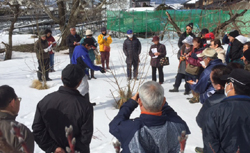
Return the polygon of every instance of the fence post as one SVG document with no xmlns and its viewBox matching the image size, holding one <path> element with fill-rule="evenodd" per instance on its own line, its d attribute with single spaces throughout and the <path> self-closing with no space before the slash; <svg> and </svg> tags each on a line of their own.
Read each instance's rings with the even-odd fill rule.
<svg viewBox="0 0 250 153">
<path fill-rule="evenodd" d="M 119 20 L 118 18 L 119 22 L 119 39 L 120 37 L 120 32 L 121 34 L 120 27 L 120 12 L 122 11 L 119 11 Z"/>
<path fill-rule="evenodd" d="M 147 22 L 148 24 L 147 19 L 147 9 L 146 12 L 146 36 L 145 36 L 147 40 Z"/>
</svg>

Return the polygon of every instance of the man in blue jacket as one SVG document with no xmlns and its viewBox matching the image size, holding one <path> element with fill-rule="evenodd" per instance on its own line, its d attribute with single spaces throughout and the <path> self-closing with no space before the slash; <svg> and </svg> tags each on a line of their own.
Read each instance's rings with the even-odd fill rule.
<svg viewBox="0 0 250 153">
<path fill-rule="evenodd" d="M 122 153 L 166 153 L 171 152 L 176 153 L 180 151 L 180 145 L 177 137 L 181 135 L 182 131 L 186 131 L 187 134 L 191 134 L 186 124 L 177 114 L 166 102 L 166 98 L 164 96 L 164 89 L 158 82 L 150 81 L 143 84 L 140 88 L 138 93 L 129 100 L 122 105 L 118 114 L 111 122 L 109 126 L 110 133 L 116 137 L 120 141 L 122 149 Z M 132 112 L 139 106 L 141 110 L 141 114 L 139 118 L 133 119 L 129 119 Z"/>
<path fill-rule="evenodd" d="M 86 68 L 97 71 L 101 71 L 101 73 L 105 73 L 105 71 L 102 67 L 94 65 L 89 56 L 88 51 L 89 50 L 94 47 L 95 47 L 94 42 L 95 41 L 91 38 L 87 38 L 83 41 L 82 45 L 76 46 L 73 53 L 72 58 L 71 60 L 72 64 L 76 64 L 80 66 L 85 72 L 86 75 L 85 75 L 81 84 L 78 88 L 78 89 L 83 96 L 89 96 L 89 88 L 88 81 L 85 80 L 89 80 L 88 79 L 87 75 L 88 75 L 88 72 Z"/>
<path fill-rule="evenodd" d="M 227 97 L 219 104 L 215 105 L 207 110 L 206 117 L 206 123 L 203 127 L 203 131 L 204 147 L 206 153 L 236 153 L 238 149 L 243 153 L 248 153 L 250 149 L 250 116 L 250 110 L 249 112 L 250 104 L 250 72 L 242 69 L 235 69 L 230 74 L 221 78 L 227 81 L 225 88 L 225 94 Z"/>
<path fill-rule="evenodd" d="M 199 78 L 200 79 L 195 82 L 191 81 L 187 81 L 190 85 L 191 83 L 191 89 L 195 92 L 200 94 L 200 103 L 201 101 L 202 105 L 209 96 L 209 92 L 214 90 L 210 80 L 210 74 L 212 70 L 212 68 L 216 65 L 223 65 L 222 61 L 221 60 L 217 58 L 217 53 L 214 49 L 208 48 L 206 48 L 203 52 L 197 55 L 197 57 L 202 57 L 203 59 L 203 61 L 201 63 L 204 69 Z"/>
</svg>

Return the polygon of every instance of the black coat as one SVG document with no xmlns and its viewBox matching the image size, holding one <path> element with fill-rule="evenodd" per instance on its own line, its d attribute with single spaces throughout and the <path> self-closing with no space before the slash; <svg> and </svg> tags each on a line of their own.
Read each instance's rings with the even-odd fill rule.
<svg viewBox="0 0 250 153">
<path fill-rule="evenodd" d="M 182 41 L 188 36 L 186 32 L 182 33 L 179 39 L 178 43 L 178 47 L 181 48 L 183 44 Z M 193 37 L 195 37 L 195 35 L 191 32 L 189 35 Z"/>
<path fill-rule="evenodd" d="M 71 124 L 73 127 L 73 135 L 76 139 L 76 144 L 75 149 L 83 153 L 90 153 L 89 145 L 91 141 L 93 133 L 93 107 L 90 103 L 88 97 L 82 96 L 77 89 L 75 90 L 64 87 L 60 87 L 59 90 L 46 96 L 38 103 L 36 112 L 34 120 L 32 127 L 35 140 L 39 147 L 47 153 L 54 152 L 57 147 L 61 147 L 65 150 L 68 145 L 67 137 L 66 139 L 65 134 L 65 126 L 69 127 Z"/>
<path fill-rule="evenodd" d="M 236 95 L 238 96 L 232 96 L 225 99 L 219 104 L 215 105 L 207 110 L 206 117 L 206 123 L 202 129 L 203 133 L 204 147 L 204 153 L 236 153 L 239 146 L 240 152 L 244 153 L 248 153 L 250 149 L 250 110 L 249 112 L 250 104 L 250 97 L 248 96 Z"/>
<path fill-rule="evenodd" d="M 70 35 L 67 36 L 66 43 L 69 48 L 69 53 L 73 53 L 75 46 L 78 46 L 73 44 L 75 43 L 73 42 L 80 42 L 81 38 L 77 33 L 75 36 L 74 36 L 70 34 Z"/>
<path fill-rule="evenodd" d="M 150 47 L 149 55 L 151 56 L 151 61 L 150 63 L 152 67 L 162 67 L 160 64 L 160 59 L 166 56 L 166 54 L 167 54 L 165 45 L 164 45 L 160 43 L 156 45 L 155 44 Z M 156 58 L 152 58 L 155 57 L 154 53 L 152 51 L 153 48 L 157 48 L 157 52 L 161 54 Z"/>
<path fill-rule="evenodd" d="M 139 61 L 139 55 L 141 52 L 141 44 L 139 40 L 140 39 L 138 39 L 134 36 L 132 40 L 131 41 L 128 37 L 124 42 L 123 47 L 123 51 L 126 57 L 126 62 L 127 64 L 131 64 L 134 62 L 132 61 L 137 62 Z"/>
<path fill-rule="evenodd" d="M 220 91 L 216 91 L 212 96 L 208 98 L 202 106 L 202 107 L 199 112 L 196 118 L 196 121 L 199 127 L 202 128 L 204 123 L 207 122 L 204 119 L 204 117 L 206 113 L 207 110 L 214 105 L 219 104 L 222 100 L 226 98 L 225 93 L 224 95 L 224 90 L 218 90 Z"/>
<path fill-rule="evenodd" d="M 243 45 L 239 40 L 235 39 L 231 45 L 229 56 L 229 58 L 231 59 L 231 63 L 233 61 L 241 58 L 243 54 Z"/>
</svg>

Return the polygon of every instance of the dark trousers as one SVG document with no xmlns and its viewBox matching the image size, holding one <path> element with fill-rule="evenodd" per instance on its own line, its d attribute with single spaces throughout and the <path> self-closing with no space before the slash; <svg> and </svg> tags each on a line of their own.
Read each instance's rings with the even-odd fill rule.
<svg viewBox="0 0 250 153">
<path fill-rule="evenodd" d="M 182 79 L 185 79 L 185 91 L 188 92 L 190 91 L 190 86 L 186 81 L 190 80 L 190 77 L 187 75 L 181 73 L 177 73 L 176 79 L 175 82 L 174 87 L 179 88 L 180 85 L 182 81 Z"/>
<path fill-rule="evenodd" d="M 152 67 L 152 79 L 153 81 L 157 81 L 156 74 L 156 69 L 158 69 L 159 77 L 159 82 L 162 83 L 164 82 L 164 76 L 163 71 L 163 67 Z"/>
<path fill-rule="evenodd" d="M 101 60 L 102 66 L 105 70 L 105 61 L 106 63 L 106 68 L 109 68 L 109 62 L 110 52 L 104 51 L 99 52 L 101 53 Z"/>
<path fill-rule="evenodd" d="M 70 64 L 72 64 L 72 62 L 71 59 L 72 61 L 73 51 L 72 53 L 70 52 L 69 52 Z"/>
<path fill-rule="evenodd" d="M 131 72 L 132 74 L 132 65 L 133 67 L 133 77 L 136 78 L 137 78 L 138 74 L 138 63 L 139 65 L 138 61 L 134 61 L 130 64 L 131 63 L 127 64 L 127 76 L 130 80 L 132 76 Z"/>
<path fill-rule="evenodd" d="M 48 73 L 49 75 L 49 70 L 50 66 L 49 65 L 50 61 L 49 57 L 48 59 L 44 59 L 38 60 L 38 70 L 40 70 L 36 73 L 38 73 L 38 79 L 41 80 L 42 75 L 42 71 L 44 67 L 45 73 L 45 79 L 48 79 L 49 78 Z"/>
</svg>

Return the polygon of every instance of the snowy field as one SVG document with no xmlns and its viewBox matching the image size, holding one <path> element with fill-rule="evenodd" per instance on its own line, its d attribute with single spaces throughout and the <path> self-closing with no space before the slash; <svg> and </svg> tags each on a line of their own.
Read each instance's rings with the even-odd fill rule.
<svg viewBox="0 0 250 153">
<path fill-rule="evenodd" d="M 36 75 L 37 61 L 34 53 L 21 53 L 16 50 L 13 54 L 13 59 L 8 61 L 3 61 L 4 55 L 0 53 L 0 85 L 6 84 L 12 86 L 15 90 L 18 96 L 22 97 L 20 112 L 16 120 L 24 124 L 31 129 L 37 104 L 43 97 L 52 92 L 57 91 L 62 84 L 61 79 L 61 71 L 69 62 L 69 56 L 65 54 L 66 50 L 55 54 L 55 68 L 56 72 L 50 74 L 50 78 L 54 81 L 48 82 L 48 83 L 51 88 L 47 90 L 38 90 L 30 88 L 33 79 L 37 79 Z M 115 102 L 111 94 L 110 90 L 115 91 L 116 89 L 108 81 L 110 79 L 114 80 L 111 73 L 103 74 L 99 72 L 95 72 L 97 80 L 89 80 L 90 88 L 90 101 L 98 103 L 94 108 L 94 132 L 90 147 L 91 149 L 91 153 L 113 153 L 115 152 L 112 145 L 112 141 L 114 138 L 109 132 L 108 125 L 118 111 L 114 106 Z M 196 115 L 201 107 L 201 103 L 191 104 L 185 99 L 192 96 L 184 96 L 184 83 L 181 84 L 180 91 L 179 93 L 169 93 L 168 90 L 173 88 L 176 73 L 179 62 L 176 57 L 177 49 L 177 40 L 168 40 L 166 37 L 162 43 L 166 45 L 167 50 L 167 54 L 170 58 L 170 65 L 164 68 L 164 77 L 165 81 L 163 85 L 165 92 L 165 96 L 169 104 L 187 123 L 191 131 L 191 134 L 188 139 L 185 153 L 193 153 L 196 146 L 203 147 L 201 130 L 196 123 Z M 125 61 L 120 60 L 123 58 L 122 47 L 124 39 L 113 39 L 113 43 L 111 45 L 111 68 L 116 72 L 122 86 L 126 86 L 127 81 L 124 72 Z M 30 39 L 30 35 L 16 35 L 13 37 L 14 45 L 34 42 L 34 39 Z M 140 39 L 142 46 L 142 52 L 141 56 L 148 56 L 148 52 L 151 44 L 152 44 L 151 39 Z M 151 67 L 149 67 L 149 56 L 146 65 L 146 69 L 149 69 L 146 79 L 147 81 L 151 80 Z M 139 116 L 140 112 L 138 107 L 131 116 L 133 118 Z M 0 35 L 0 43 L 3 39 L 6 43 L 8 37 L 5 35 Z M 36 144 L 35 153 L 41 153 L 43 152 Z M 145 61 L 141 61 L 142 65 Z M 118 93 L 114 93 L 116 97 Z"/>
</svg>

